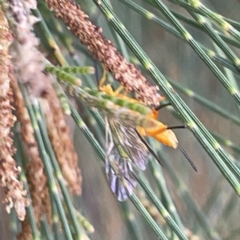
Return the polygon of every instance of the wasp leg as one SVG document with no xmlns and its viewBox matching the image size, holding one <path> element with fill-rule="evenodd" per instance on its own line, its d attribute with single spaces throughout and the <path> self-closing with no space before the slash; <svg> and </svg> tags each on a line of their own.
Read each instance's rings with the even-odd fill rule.
<svg viewBox="0 0 240 240">
<path fill-rule="evenodd" d="M 106 81 L 107 72 L 105 68 L 103 68 L 103 75 L 99 82 L 99 89 L 100 89 L 104 86 L 104 82 Z"/>
</svg>

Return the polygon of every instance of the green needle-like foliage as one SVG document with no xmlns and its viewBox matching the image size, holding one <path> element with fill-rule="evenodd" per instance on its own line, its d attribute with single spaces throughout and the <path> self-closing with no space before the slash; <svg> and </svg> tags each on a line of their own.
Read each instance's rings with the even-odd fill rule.
<svg viewBox="0 0 240 240">
<path fill-rule="evenodd" d="M 181 239 L 238 240 L 240 231 L 239 221 L 240 169 L 239 125 L 240 87 L 240 34 L 239 1 L 162 0 L 75 0 L 37 1 L 35 6 L 23 0 L 1 2 L 0 31 L 0 65 L 3 72 L 0 83 L 0 180 L 3 191 L 0 195 L 10 215 L 1 216 L 0 230 L 2 239 L 80 239 L 114 239 L 118 240 Z M 169 147 L 162 144 L 158 137 L 165 133 L 176 134 L 177 140 Z M 15 185 L 9 185 L 7 172 L 17 174 L 11 176 Z M 196 166 L 196 173 L 186 161 L 192 161 Z M 107 71 L 106 80 L 101 79 Z M 17 117 L 10 117 L 9 112 Z M 167 102 L 167 107 L 161 108 Z"/>
</svg>

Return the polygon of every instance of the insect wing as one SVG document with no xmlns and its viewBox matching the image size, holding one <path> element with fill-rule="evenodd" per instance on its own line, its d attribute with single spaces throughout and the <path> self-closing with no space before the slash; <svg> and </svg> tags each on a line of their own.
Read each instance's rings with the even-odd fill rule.
<svg viewBox="0 0 240 240">
<path fill-rule="evenodd" d="M 146 168 L 148 161 L 148 150 L 144 144 L 139 137 L 134 127 L 123 124 L 119 121 L 109 121 L 111 131 L 117 136 L 117 139 L 113 138 L 116 145 L 120 145 L 122 150 L 123 150 L 128 157 L 132 163 L 132 164 L 137 166 L 140 170 L 144 171 Z M 120 154 L 121 156 L 121 151 Z"/>
<path fill-rule="evenodd" d="M 116 196 L 119 201 L 123 201 L 127 199 L 133 192 L 136 186 L 136 182 L 133 175 L 133 169 L 131 165 L 131 162 L 123 148 L 115 131 L 111 132 L 110 124 L 112 125 L 115 123 L 113 122 L 110 123 L 109 119 L 105 118 L 106 124 L 106 156 L 105 169 L 106 173 L 109 183 L 111 189 Z"/>
<path fill-rule="evenodd" d="M 127 159 L 119 155 L 117 148 L 114 146 L 111 152 L 108 154 L 105 166 L 105 169 L 109 184 L 112 191 L 116 196 L 119 201 L 123 201 L 127 199 L 133 192 L 136 186 L 136 182 L 133 175 L 133 170 L 129 159 Z"/>
</svg>

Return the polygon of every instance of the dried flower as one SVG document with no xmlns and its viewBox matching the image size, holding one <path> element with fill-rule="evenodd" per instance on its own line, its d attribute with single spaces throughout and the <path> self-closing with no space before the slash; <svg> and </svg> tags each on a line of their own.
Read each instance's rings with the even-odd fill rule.
<svg viewBox="0 0 240 240">
<path fill-rule="evenodd" d="M 9 9 L 8 13 L 9 17 L 13 22 L 13 26 L 12 29 L 14 33 L 15 40 L 12 46 L 11 52 L 12 60 L 13 64 L 15 68 L 15 73 L 19 82 L 28 84 L 31 94 L 35 96 L 39 96 L 42 92 L 46 90 L 49 85 L 47 76 L 43 73 L 44 65 L 42 61 L 42 56 L 37 47 L 39 43 L 38 39 L 32 31 L 34 22 L 35 23 L 39 20 L 31 14 L 31 9 L 36 8 L 37 2 L 29 0 L 28 1 L 14 0 L 9 0 Z"/>
<path fill-rule="evenodd" d="M 127 90 L 132 91 L 136 91 L 140 100 L 150 105 L 150 104 L 159 105 L 159 101 L 160 95 L 157 91 L 157 88 L 149 84 L 139 70 L 137 70 L 135 66 L 127 61 L 117 50 L 113 45 L 111 41 L 105 38 L 102 33 L 102 29 L 94 25 L 89 21 L 88 17 L 80 8 L 74 1 L 68 0 L 45 0 L 48 4 L 50 9 L 54 11 L 56 16 L 64 20 L 69 29 L 79 38 L 82 44 L 86 45 L 93 57 L 97 59 L 104 64 L 104 67 L 109 71 L 114 73 L 115 79 L 121 83 Z"/>
<path fill-rule="evenodd" d="M 27 177 L 31 196 L 33 205 L 35 218 L 38 224 L 42 215 L 45 210 L 46 205 L 44 203 L 46 196 L 45 185 L 46 187 L 46 177 L 44 171 L 44 166 L 40 157 L 37 143 L 35 139 L 34 132 L 28 112 L 25 106 L 24 100 L 21 92 L 15 79 L 13 75 L 11 75 L 11 87 L 13 91 L 14 95 L 14 102 L 16 113 L 17 118 L 20 123 L 22 139 L 25 146 L 25 151 L 29 161 L 27 168 Z"/>
<path fill-rule="evenodd" d="M 37 49 L 39 42 L 32 31 L 33 25 L 37 20 L 31 13 L 31 9 L 36 7 L 36 1 L 27 1 L 11 0 L 9 3 L 8 16 L 13 20 L 13 30 L 15 38 L 11 53 L 15 69 L 11 76 L 12 78 L 11 86 L 14 93 L 14 100 L 18 121 L 20 121 L 22 138 L 24 143 L 29 163 L 27 167 L 27 177 L 36 221 L 38 224 L 43 213 L 49 210 L 45 202 L 47 198 L 48 193 L 46 190 L 46 178 L 42 161 L 39 154 L 37 143 L 35 139 L 34 132 L 27 109 L 26 109 L 23 97 L 14 76 L 14 74 L 21 83 L 27 84 L 33 96 L 39 96 L 42 92 L 46 90 L 49 85 L 47 78 L 43 72 L 44 66 L 41 61 L 42 57 L 40 53 Z M 28 229 L 27 222 L 23 224 L 24 229 Z"/>
<path fill-rule="evenodd" d="M 81 179 L 80 170 L 77 165 L 77 156 L 70 138 L 69 130 L 65 122 L 63 113 L 57 97 L 51 85 L 50 77 L 43 73 L 44 66 L 42 62 L 41 63 L 42 56 L 36 48 L 39 42 L 32 31 L 32 25 L 37 21 L 31 14 L 31 8 L 36 8 L 36 1 L 32 1 L 10 0 L 10 10 L 9 12 L 13 19 L 14 31 L 16 37 L 12 54 L 15 68 L 15 73 L 21 83 L 27 84 L 28 87 L 32 96 L 41 98 L 47 100 L 46 108 L 43 109 L 46 116 L 48 133 L 56 155 L 61 167 L 64 176 L 69 184 L 70 190 L 76 194 L 81 194 Z M 40 160 L 36 142 L 34 138 L 33 130 L 30 130 L 32 127 L 24 106 L 18 106 L 18 109 L 24 113 L 18 114 L 19 120 L 22 124 L 22 134 L 26 134 L 23 137 L 27 146 L 31 143 L 31 155 L 34 159 L 33 165 L 30 164 L 29 175 L 37 176 L 35 171 L 41 171 L 41 177 L 43 173 L 42 169 L 43 165 Z M 45 181 L 46 180 L 42 179 L 42 184 L 38 185 L 39 184 L 32 179 L 30 181 L 34 190 L 31 194 L 35 195 L 40 193 L 34 189 L 37 188 L 42 191 Z M 41 209 L 40 205 L 41 199 L 39 199 L 39 203 L 35 206 L 39 205 L 39 210 Z M 38 219 L 40 213 L 35 213 Z M 16 92 L 17 95 L 21 94 Z M 52 121 L 50 119 L 52 115 Z"/>
<path fill-rule="evenodd" d="M 7 21 L 1 9 L 0 10 L 0 70 L 0 90 L 1 88 L 0 97 L 0 185 L 4 187 L 6 196 L 3 202 L 7 204 L 6 210 L 9 212 L 12 207 L 14 207 L 19 219 L 22 220 L 24 219 L 26 214 L 25 207 L 29 205 L 30 201 L 26 197 L 26 192 L 23 188 L 23 184 L 18 180 L 18 176 L 21 169 L 16 166 L 16 163 L 12 157 L 15 151 L 13 145 L 13 141 L 11 137 L 11 128 L 15 122 L 15 118 L 12 114 L 12 92 L 10 88 L 10 83 L 9 72 L 12 67 L 10 61 L 10 57 L 8 54 L 8 48 L 12 40 L 12 36 L 9 30 Z"/>
<path fill-rule="evenodd" d="M 56 94 L 53 89 L 49 89 L 48 94 L 45 96 L 46 102 L 44 102 L 43 107 L 47 124 L 48 134 L 52 144 L 56 156 L 61 168 L 64 177 L 66 181 L 71 192 L 74 194 L 81 195 L 81 184 L 82 180 L 81 176 L 81 172 L 78 166 L 78 158 L 71 140 L 70 137 L 70 133 L 69 129 L 66 124 L 62 110 Z"/>
</svg>

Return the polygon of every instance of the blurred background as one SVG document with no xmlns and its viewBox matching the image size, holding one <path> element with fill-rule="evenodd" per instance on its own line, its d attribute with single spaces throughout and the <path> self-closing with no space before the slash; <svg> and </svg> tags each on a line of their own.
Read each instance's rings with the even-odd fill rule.
<svg viewBox="0 0 240 240">
<path fill-rule="evenodd" d="M 185 88 L 189 88 L 197 94 L 233 114 L 239 117 L 239 108 L 230 95 L 224 88 L 213 74 L 188 44 L 173 35 L 154 22 L 148 20 L 119 1 L 111 1 L 114 11 L 125 26 L 164 75 Z M 239 228 L 240 209 L 237 196 L 211 160 L 211 159 L 189 130 L 185 129 L 174 130 L 181 145 L 199 169 L 197 173 L 192 169 L 180 151 L 155 143 L 166 159 L 170 162 L 173 170 L 180 181 L 184 183 L 192 199 L 205 215 L 209 224 L 219 232 L 219 239 L 238 239 L 240 235 Z M 102 164 L 98 165 L 94 159 L 94 154 L 89 156 L 89 150 L 82 151 L 82 146 L 87 146 L 87 141 L 78 132 L 75 136 L 81 159 L 80 163 L 83 174 L 83 202 L 92 210 L 88 214 L 96 230 L 96 234 L 92 239 L 132 239 L 130 234 L 124 225 L 124 214 L 120 211 L 126 203 L 140 223 L 142 239 L 158 239 L 152 231 L 138 214 L 130 202 L 119 204 L 109 190 L 103 172 Z M 223 117 L 176 90 L 209 131 L 231 141 L 239 147 L 239 127 L 229 120 Z M 163 173 L 170 192 L 184 225 L 191 230 L 198 229 L 198 221 L 190 210 L 190 207 L 179 194 L 179 189 L 174 185 L 167 169 L 163 167 Z M 224 16 L 240 22 L 240 4 L 236 1 L 218 1 L 201 1 L 204 5 Z M 206 34 L 187 24 L 183 23 L 186 28 L 199 43 L 221 54 L 221 52 Z M 161 121 L 169 126 L 180 125 L 183 121 L 176 119 L 168 109 L 162 109 L 159 114 Z M 115 41 L 105 19 L 96 9 L 95 17 L 97 14 L 97 22 L 103 29 L 108 38 Z M 186 10 L 168 1 L 163 1 L 168 7 L 185 16 L 191 18 Z M 158 16 L 164 19 L 160 12 L 142 1 L 136 1 L 142 6 Z M 218 64 L 225 74 L 229 74 L 238 84 L 239 76 L 231 73 Z M 239 155 L 228 147 L 224 148 L 238 160 Z M 205 235 L 203 228 L 199 239 L 211 239 Z M 151 172 L 148 168 L 146 173 L 150 181 L 154 181 L 151 177 Z M 93 10 L 86 7 L 86 11 L 89 15 Z M 238 56 L 239 49 L 231 47 Z M 227 207 L 226 217 L 222 214 Z M 145 70 L 144 75 L 151 81 Z M 158 189 L 156 188 L 159 197 L 161 197 Z"/>
<path fill-rule="evenodd" d="M 204 149 L 188 129 L 178 129 L 174 131 L 181 145 L 198 168 L 197 173 L 193 170 L 181 152 L 163 145 L 152 139 L 151 144 L 164 162 L 164 167 L 159 166 L 153 158 L 149 160 L 150 166 L 144 173 L 154 191 L 165 207 L 169 208 L 164 190 L 160 188 L 156 181 L 156 175 L 160 175 L 166 185 L 189 239 L 215 239 L 236 240 L 240 238 L 240 211 L 239 198 Z M 113 11 L 162 73 L 165 76 L 182 89 L 189 89 L 202 99 L 207 100 L 212 104 L 217 105 L 221 110 L 239 118 L 240 114 L 239 107 L 220 82 L 188 44 L 172 34 L 155 22 L 147 19 L 120 1 L 112 0 L 111 3 Z M 75 124 L 69 115 L 66 120 L 71 129 L 72 137 L 78 156 L 83 180 L 82 197 L 74 197 L 74 205 L 89 221 L 96 231 L 88 235 L 91 240 L 151 240 L 158 239 L 153 230 L 135 207 L 130 200 L 123 202 L 118 202 L 110 190 L 106 178 L 103 164 L 82 132 Z M 84 85 L 97 88 L 97 81 L 102 75 L 102 67 L 100 63 L 93 59 L 86 50 L 66 27 L 62 21 L 56 20 L 48 10 L 43 2 L 39 2 L 39 10 L 65 57 L 70 65 L 91 65 L 97 69 L 97 74 L 89 76 L 80 76 Z M 218 140 L 221 145 L 236 161 L 239 167 L 239 151 L 240 135 L 239 126 L 230 119 L 222 116 L 182 92 L 174 85 L 176 91 L 205 126 Z M 77 0 L 79 5 L 88 14 L 91 21 L 102 28 L 105 36 L 115 43 L 116 47 L 120 49 L 121 40 L 92 0 Z M 240 5 L 239 1 L 207 0 L 201 2 L 209 9 L 235 21 L 240 23 Z M 83 119 L 101 145 L 105 147 L 105 137 L 94 118 L 84 104 L 69 96 Z M 147 197 L 139 185 L 136 194 L 169 239 L 178 239 L 169 229 L 165 221 Z M 206 33 L 189 24 L 181 21 L 185 28 L 192 34 L 193 38 L 207 48 L 212 50 L 221 56 L 226 57 Z M 184 122 L 171 106 L 160 110 L 159 117 L 160 121 L 169 126 L 183 126 Z M 0 208 L 1 239 L 12 239 L 8 231 L 14 227 L 4 209 Z M 35 32 L 41 40 L 40 48 L 47 58 L 54 63 L 52 51 L 42 33 L 41 27 L 38 22 L 35 26 Z M 188 18 L 193 19 L 185 9 L 172 1 L 163 1 L 168 8 Z M 168 22 L 158 9 L 147 2 L 149 1 L 133 1 L 165 21 Z M 235 86 L 239 87 L 239 75 L 216 63 L 221 70 Z M 153 81 L 127 46 L 127 57 L 139 67 L 150 82 L 154 85 Z M 119 86 L 108 73 L 108 80 L 115 87 Z M 229 46 L 239 57 L 239 47 Z M 235 147 L 226 146 L 226 141 L 230 141 Z M 222 30 L 214 25 L 214 29 Z"/>
</svg>

